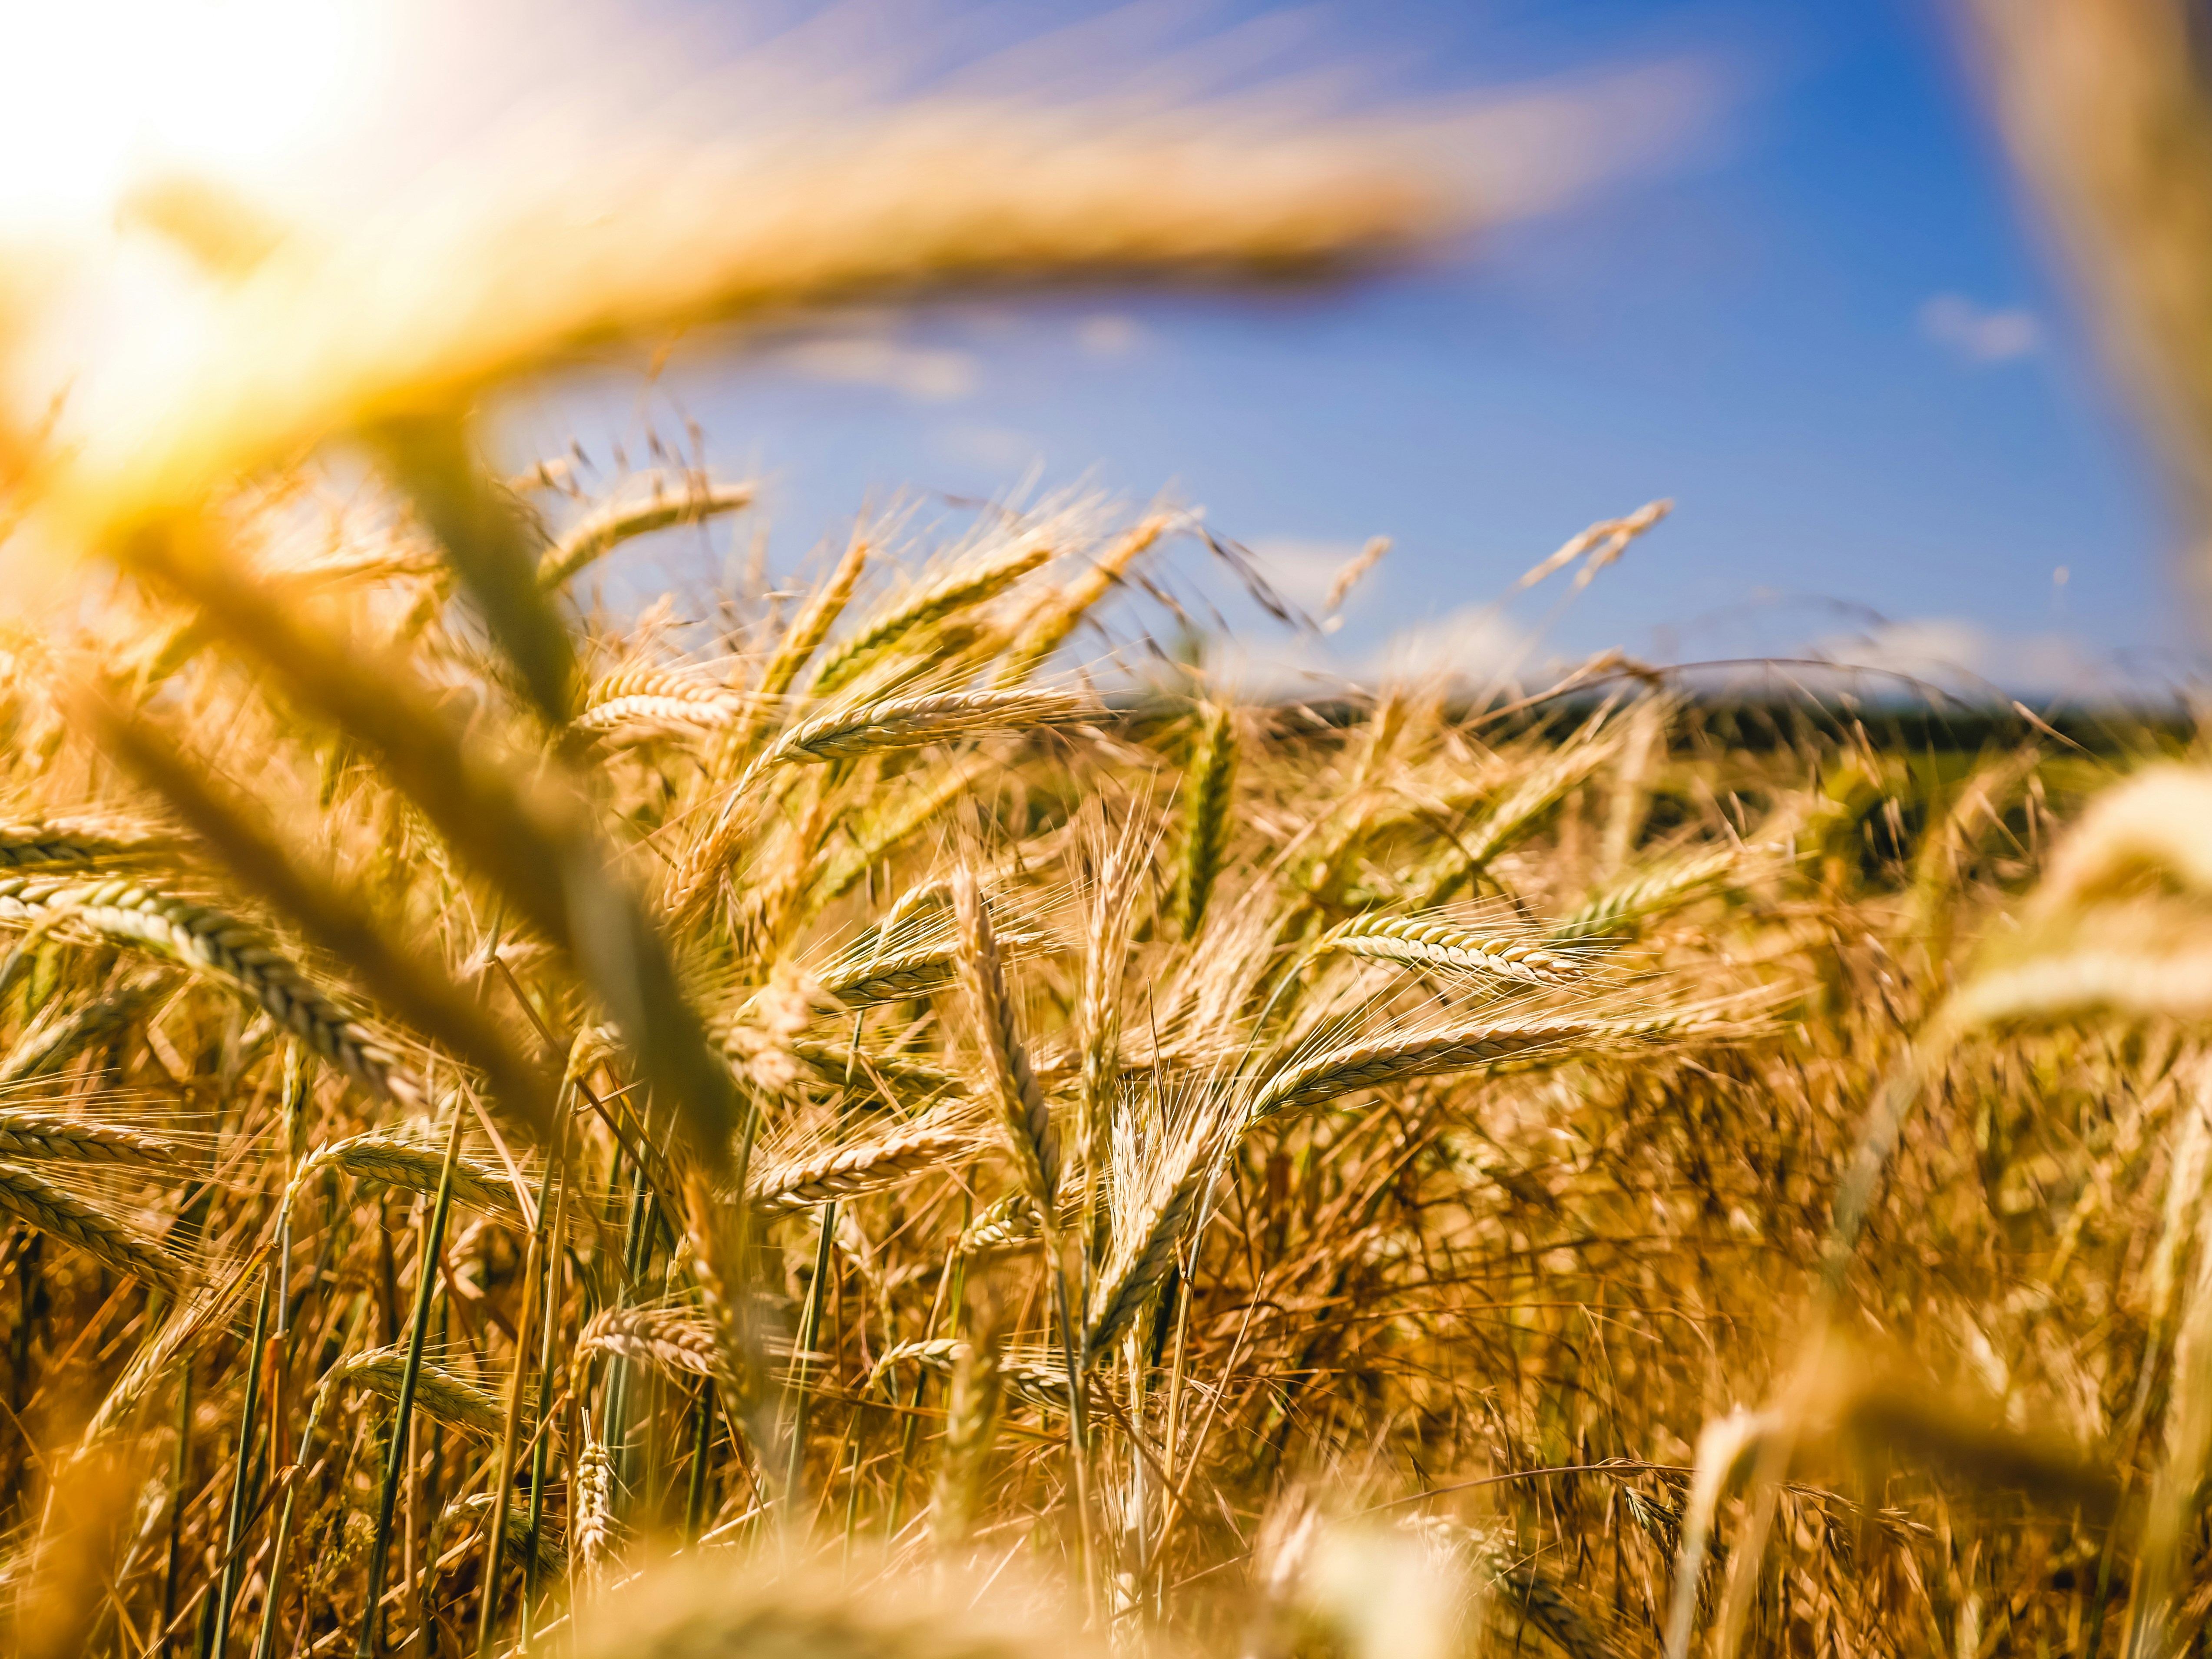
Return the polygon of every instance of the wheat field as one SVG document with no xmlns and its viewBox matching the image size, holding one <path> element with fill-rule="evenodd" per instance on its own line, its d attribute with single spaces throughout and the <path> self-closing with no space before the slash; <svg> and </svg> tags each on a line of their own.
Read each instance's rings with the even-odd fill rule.
<svg viewBox="0 0 2212 1659">
<path fill-rule="evenodd" d="M 594 597 L 603 562 L 642 535 L 742 524 L 759 492 L 693 469 L 598 480 L 558 464 L 506 478 L 487 464 L 475 400 L 587 341 L 929 283 L 1266 275 L 1370 258 L 1457 223 L 1451 190 L 1376 135 L 988 132 L 988 188 L 945 181 L 973 127 L 934 121 L 776 160 L 744 234 L 706 230 L 649 190 L 605 221 L 521 207 L 489 228 L 441 199 L 375 237 L 384 264 L 306 243 L 243 255 L 178 221 L 217 288 L 214 346 L 135 382 L 131 431 L 8 430 L 9 527 L 59 568 L 64 600 L 0 640 L 0 1116 L 1 1615 L 20 1654 L 1180 1655 L 2130 1653 L 2187 1651 L 2212 1613 L 2200 1489 L 2212 1452 L 2212 773 L 2193 722 L 1923 716 L 1840 699 L 1721 703 L 1613 657 L 1524 695 L 1411 680 L 1310 706 L 1243 696 L 1201 657 L 1107 652 L 1095 623 L 1166 639 L 1179 622 L 1153 562 L 1207 535 L 1197 514 L 1073 495 L 942 522 L 870 517 L 796 577 L 623 611 Z M 1588 581 L 1664 511 L 1657 505 L 1575 537 L 1523 581 Z"/>
</svg>

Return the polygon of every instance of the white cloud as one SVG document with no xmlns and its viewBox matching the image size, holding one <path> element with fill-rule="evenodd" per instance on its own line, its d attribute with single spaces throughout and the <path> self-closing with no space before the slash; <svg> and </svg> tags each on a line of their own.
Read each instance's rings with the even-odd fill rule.
<svg viewBox="0 0 2212 1659">
<path fill-rule="evenodd" d="M 1961 619 L 1920 618 L 1886 623 L 1861 635 L 1829 637 L 1815 641 L 1808 653 L 1846 667 L 1899 674 L 1966 694 L 2062 692 L 2081 694 L 2111 690 L 2126 677 L 2118 664 L 2101 659 L 2075 636 L 2058 632 L 2006 635 Z"/>
<path fill-rule="evenodd" d="M 1919 323 L 1927 337 L 1972 363 L 1990 364 L 2015 360 L 2035 353 L 2042 346 L 2042 327 L 2034 314 L 2025 307 L 1986 308 L 1961 295 L 1946 293 L 1931 296 L 1919 307 Z"/>
<path fill-rule="evenodd" d="M 948 349 L 917 347 L 878 336 L 860 335 L 800 340 L 785 347 L 776 355 L 783 365 L 809 378 L 853 384 L 883 386 L 922 403 L 955 401 L 969 396 L 978 381 L 980 364 L 973 354 Z"/>
<path fill-rule="evenodd" d="M 1366 677 L 1379 680 L 1446 679 L 1456 682 L 1488 681 L 1514 673 L 1527 656 L 1530 637 L 1492 605 L 1468 605 L 1392 634 L 1370 655 Z"/>
<path fill-rule="evenodd" d="M 1233 634 L 1209 642 L 1208 672 L 1237 696 L 1255 699 L 1327 696 L 1357 689 L 1370 690 L 1394 683 L 1437 684 L 1469 691 L 1516 680 L 1529 653 L 1530 637 L 1491 606 L 1467 605 L 1424 624 L 1398 631 L 1360 654 L 1344 654 L 1323 635 Z"/>
</svg>

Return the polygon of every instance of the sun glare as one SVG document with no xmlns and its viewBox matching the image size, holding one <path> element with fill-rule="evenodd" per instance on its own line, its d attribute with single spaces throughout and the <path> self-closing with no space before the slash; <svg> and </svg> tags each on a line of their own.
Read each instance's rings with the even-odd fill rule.
<svg viewBox="0 0 2212 1659">
<path fill-rule="evenodd" d="M 118 197 L 140 178 L 165 172 L 198 172 L 248 185 L 279 180 L 304 154 L 324 145 L 357 111 L 386 36 L 386 9 L 374 0 L 72 0 L 62 4 L 16 0 L 4 8 L 9 49 L 0 58 L 0 144 L 12 164 L 0 173 L 0 232 L 76 228 L 108 219 Z"/>
</svg>

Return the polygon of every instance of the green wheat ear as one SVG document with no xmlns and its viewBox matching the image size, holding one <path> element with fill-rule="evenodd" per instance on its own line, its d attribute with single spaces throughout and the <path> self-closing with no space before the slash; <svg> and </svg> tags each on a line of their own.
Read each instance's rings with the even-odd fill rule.
<svg viewBox="0 0 2212 1659">
<path fill-rule="evenodd" d="M 1224 849 L 1238 756 L 1238 745 L 1231 712 L 1225 705 L 1209 703 L 1204 709 L 1182 786 L 1185 803 L 1182 853 L 1174 899 L 1174 911 L 1180 931 L 1186 939 L 1195 936 L 1203 921 Z"/>
</svg>

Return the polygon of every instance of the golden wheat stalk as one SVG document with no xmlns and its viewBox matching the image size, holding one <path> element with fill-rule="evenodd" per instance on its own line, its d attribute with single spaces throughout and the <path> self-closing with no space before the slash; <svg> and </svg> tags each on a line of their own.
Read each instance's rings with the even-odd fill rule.
<svg viewBox="0 0 2212 1659">
<path fill-rule="evenodd" d="M 1125 1243 L 1102 1265 L 1084 1351 L 1096 1361 L 1109 1354 L 1152 1302 L 1176 1260 L 1182 1238 L 1200 1206 L 1212 1166 L 1211 1138 L 1188 1133 L 1172 1175 L 1130 1224 Z"/>
<path fill-rule="evenodd" d="M 1000 1365 L 995 1332 L 982 1332 L 975 1340 L 956 1340 L 951 1354 L 951 1380 L 947 1396 L 945 1440 L 934 1486 L 932 1528 L 939 1548 L 953 1549 L 967 1541 L 997 1425 L 1001 1385 Z"/>
<path fill-rule="evenodd" d="M 1632 541 L 1667 516 L 1673 506 L 1672 501 L 1662 500 L 1650 502 L 1626 517 L 1599 521 L 1577 535 L 1519 578 L 1512 591 L 1525 591 L 1586 554 L 1589 555 L 1583 570 L 1577 573 L 1575 586 L 1585 587 L 1602 568 L 1617 560 Z"/>
<path fill-rule="evenodd" d="M 978 1257 L 1024 1249 L 1038 1242 L 1042 1237 L 1042 1218 L 1034 1199 L 1025 1188 L 1007 1193 L 977 1213 L 957 1242 L 957 1250 L 962 1256 Z"/>
<path fill-rule="evenodd" d="M 837 859 L 817 880 L 809 896 L 810 913 L 817 911 L 849 892 L 876 866 L 925 829 L 941 821 L 948 809 L 998 766 L 997 761 L 983 754 L 969 754 L 936 768 L 906 798 L 865 821 L 854 834 L 854 847 Z"/>
<path fill-rule="evenodd" d="M 840 1044 L 818 1042 L 800 1036 L 789 1043 L 789 1054 L 829 1084 L 861 1085 L 876 1079 L 914 1098 L 900 1102 L 902 1107 L 959 1090 L 963 1080 L 951 1071 L 905 1055 L 856 1050 Z"/>
<path fill-rule="evenodd" d="M 956 982 L 960 945 L 950 912 L 949 885 L 934 880 L 908 890 L 884 917 L 843 947 L 814 975 L 824 994 L 849 1009 L 934 994 Z M 1013 960 L 1044 942 L 1042 936 L 1025 930 L 1000 928 L 994 935 L 1003 960 Z"/>
<path fill-rule="evenodd" d="M 1580 734 L 1530 771 L 1475 826 L 1461 836 L 1413 881 L 1414 908 L 1425 909 L 1442 903 L 1461 885 L 1480 875 L 1493 860 L 1518 842 L 1609 757 L 1613 744 Z"/>
<path fill-rule="evenodd" d="M 244 575 L 215 526 L 198 521 L 166 526 L 132 541 L 128 563 L 135 572 L 198 605 L 206 619 L 248 660 L 265 665 L 298 702 L 332 722 L 377 760 L 459 859 L 481 874 L 525 921 L 570 959 L 610 1012 L 655 1091 L 673 1103 L 694 1154 L 715 1163 L 724 1158 L 738 1116 L 734 1085 L 711 1049 L 676 977 L 674 963 L 646 908 L 617 872 L 574 779 L 561 767 L 524 769 L 481 744 L 466 744 L 410 661 L 386 652 L 367 662 L 349 638 L 301 615 L 266 586 Z M 409 1017 L 429 1029 L 478 1027 L 461 1049 L 488 1070 L 512 1070 L 500 1097 L 532 1101 L 535 1069 L 511 1054 L 465 997 L 450 1007 L 428 998 Z M 382 984 L 386 997 L 404 986 Z"/>
<path fill-rule="evenodd" d="M 706 767 L 708 782 L 718 785 L 741 773 L 750 761 L 763 731 L 765 712 L 777 707 L 822 645 L 852 598 L 867 563 L 870 548 L 864 536 L 856 534 L 827 581 L 812 594 L 783 633 L 744 705 L 743 716 L 714 745 Z"/>
<path fill-rule="evenodd" d="M 1025 623 L 1007 652 L 995 680 L 1001 686 L 1015 685 L 1044 665 L 1097 604 L 1120 581 L 1127 567 L 1151 549 L 1175 520 L 1174 515 L 1156 513 L 1146 517 L 1098 556 L 1079 578 L 1046 601 Z"/>
<path fill-rule="evenodd" d="M 358 896 L 347 891 L 254 819 L 245 803 L 228 795 L 167 735 L 94 694 L 85 699 L 107 745 L 165 797 L 179 817 L 228 864 L 240 880 L 257 890 L 348 968 L 380 1003 L 447 1046 L 454 1057 L 482 1071 L 495 1101 L 541 1131 L 552 1121 L 551 1091 L 540 1067 L 514 1043 L 475 995 L 455 982 L 440 957 L 397 937 Z M 401 1081 L 419 1098 L 420 1081 L 403 1075 Z M 386 1068 L 387 1088 L 397 1074 Z"/>
<path fill-rule="evenodd" d="M 325 1170 L 339 1170 L 358 1181 L 425 1195 L 437 1193 L 446 1163 L 441 1148 L 374 1131 L 319 1147 L 298 1165 L 289 1186 L 295 1194 L 310 1180 Z M 458 1157 L 453 1161 L 453 1200 L 519 1224 L 524 1212 L 508 1180 L 499 1173 Z"/>
<path fill-rule="evenodd" d="M 886 1002 L 930 995 L 951 985 L 957 978 L 956 951 L 951 947 L 933 943 L 879 954 L 868 960 L 853 961 L 843 956 L 826 970 L 821 981 L 823 994 L 853 1011 Z"/>
<path fill-rule="evenodd" d="M 666 881 L 668 926 L 679 931 L 696 923 L 706 912 L 721 872 L 730 864 L 762 806 L 757 786 L 764 776 L 782 765 L 851 760 L 883 750 L 916 747 L 992 731 L 1008 731 L 1090 718 L 1095 711 L 1087 702 L 1069 694 L 1024 690 L 941 694 L 902 699 L 887 698 L 826 714 L 790 729 L 732 785 L 714 823 L 692 846 Z"/>
<path fill-rule="evenodd" d="M 169 1312 L 154 1338 L 142 1346 L 86 1424 L 79 1445 L 89 1447 L 118 1431 L 149 1387 L 185 1348 L 233 1311 L 242 1299 L 276 1235 L 274 1229 L 259 1247 L 231 1263 L 223 1273 L 214 1276 L 190 1301 L 181 1301 Z"/>
<path fill-rule="evenodd" d="M 652 669 L 633 669 L 600 678 L 586 690 L 580 711 L 569 724 L 578 731 L 611 734 L 633 725 L 678 726 L 709 731 L 732 726 L 744 716 L 747 704 L 726 689 L 679 672 Z"/>
<path fill-rule="evenodd" d="M 575 1459 L 572 1536 L 576 1558 L 593 1583 L 604 1573 L 617 1540 L 617 1527 L 613 1510 L 614 1479 L 612 1459 L 606 1447 L 592 1438 L 588 1437 Z"/>
<path fill-rule="evenodd" d="M 1232 712 L 1222 704 L 1208 704 L 1203 712 L 1184 783 L 1184 835 L 1175 896 L 1176 920 L 1185 939 L 1196 937 L 1220 866 L 1227 836 L 1229 812 L 1237 762 L 1237 739 Z"/>
<path fill-rule="evenodd" d="M 557 1577 L 566 1571 L 566 1557 L 542 1527 L 533 1538 L 526 1512 L 510 1505 L 502 1534 L 504 1553 L 518 1565 L 534 1565 L 540 1578 Z M 459 1524 L 477 1525 L 489 1516 L 497 1499 L 495 1493 L 484 1492 L 454 1499 L 440 1516 L 441 1530 Z"/>
<path fill-rule="evenodd" d="M 1098 711 L 1089 701 L 1072 694 L 1029 689 L 938 694 L 880 701 L 820 715 L 788 731 L 757 765 L 757 771 L 781 764 L 848 760 L 884 750 L 924 746 L 986 732 L 1011 732 L 1094 718 Z"/>
<path fill-rule="evenodd" d="M 1110 1153 L 1110 1131 L 1121 1062 L 1122 993 L 1137 918 L 1137 896 L 1148 851 L 1133 814 L 1118 836 L 1108 841 L 1102 823 L 1097 830 L 1095 872 L 1088 894 L 1084 968 L 1073 1026 L 1079 1053 L 1078 1120 L 1086 1208 L 1096 1217 Z"/>
</svg>

